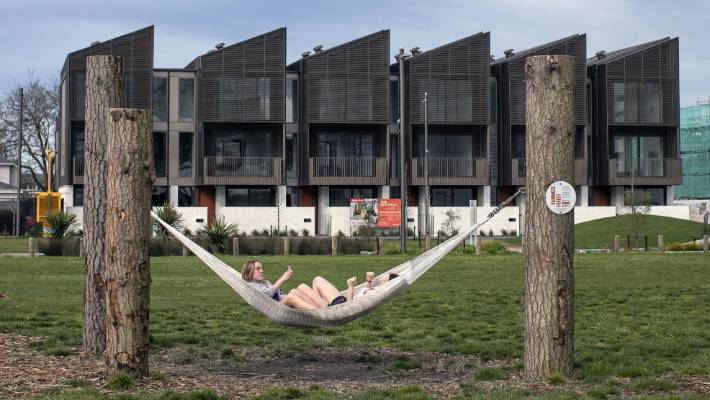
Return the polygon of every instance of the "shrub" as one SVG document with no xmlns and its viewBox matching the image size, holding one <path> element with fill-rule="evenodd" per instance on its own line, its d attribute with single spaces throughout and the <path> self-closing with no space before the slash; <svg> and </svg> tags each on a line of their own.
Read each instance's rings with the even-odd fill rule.
<svg viewBox="0 0 710 400">
<path fill-rule="evenodd" d="M 261 232 L 259 230 L 255 229 L 253 229 L 250 234 L 252 236 L 256 237 L 261 236 Z"/>
<path fill-rule="evenodd" d="M 489 229 L 488 234 L 488 236 L 492 236 L 490 237 L 494 236 L 494 233 L 492 229 Z"/>
<path fill-rule="evenodd" d="M 289 229 L 288 231 L 288 235 L 293 237 L 297 237 L 299 234 L 299 232 L 297 230 L 293 229 Z"/>
<path fill-rule="evenodd" d="M 485 241 L 481 246 L 481 251 L 489 254 L 494 255 L 509 254 L 509 251 L 503 243 L 495 240 Z"/>
<path fill-rule="evenodd" d="M 517 236 L 517 231 L 515 230 L 510 230 L 509 233 L 510 236 Z"/>
<path fill-rule="evenodd" d="M 165 202 L 162 207 L 154 207 L 153 211 L 159 218 L 172 227 L 178 230 L 184 229 L 183 222 L 183 218 L 182 213 L 177 210 L 170 202 Z M 157 220 L 153 219 L 153 229 L 156 235 L 162 239 L 166 239 L 170 237 L 168 230 L 160 224 Z"/>
<path fill-rule="evenodd" d="M 261 232 L 261 236 L 271 236 L 271 231 L 269 229 L 265 228 L 263 228 Z"/>
<path fill-rule="evenodd" d="M 486 232 L 483 230 L 481 230 L 478 234 L 483 237 L 487 236 L 486 235 Z"/>
<path fill-rule="evenodd" d="M 190 237 L 188 236 L 192 236 L 192 231 L 188 228 L 184 228 L 183 233 L 184 235 Z"/>
<path fill-rule="evenodd" d="M 304 237 L 308 237 L 310 234 L 309 230 L 305 228 L 303 229 L 302 230 L 302 234 Z"/>
<path fill-rule="evenodd" d="M 77 224 L 76 219 L 76 215 L 60 211 L 62 212 L 48 214 L 45 219 L 47 226 L 45 237 L 52 239 L 62 239 L 67 236 L 72 235 Z"/>
<path fill-rule="evenodd" d="M 455 236 L 458 232 L 458 221 L 462 220 L 460 213 L 456 210 L 450 209 L 445 212 L 446 218 L 441 225 L 441 229 L 446 236 Z"/>
<path fill-rule="evenodd" d="M 699 251 L 703 249 L 702 244 L 693 242 L 685 243 L 673 242 L 665 246 L 666 250 L 673 251 Z"/>
<path fill-rule="evenodd" d="M 218 252 L 224 253 L 225 247 L 225 242 L 228 238 L 236 235 L 238 230 L 236 224 L 232 224 L 226 223 L 223 217 L 222 218 L 216 219 L 211 223 L 207 225 L 203 225 L 200 234 L 208 239 L 210 243 L 216 247 Z"/>
<path fill-rule="evenodd" d="M 508 236 L 508 231 L 505 229 L 501 229 L 501 235 L 504 236 Z"/>
</svg>

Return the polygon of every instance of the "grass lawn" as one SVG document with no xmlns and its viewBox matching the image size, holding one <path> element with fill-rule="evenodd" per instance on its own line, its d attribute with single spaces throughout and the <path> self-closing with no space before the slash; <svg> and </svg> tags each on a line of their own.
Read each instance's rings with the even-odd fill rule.
<svg viewBox="0 0 710 400">
<path fill-rule="evenodd" d="M 304 330 L 277 326 L 245 304 L 229 288 L 195 258 L 170 257 L 152 258 L 151 338 L 154 348 L 186 347 L 219 354 L 228 349 L 258 346 L 269 356 L 303 354 L 315 349 L 346 348 L 364 349 L 389 348 L 404 350 L 476 355 L 486 360 L 514 360 L 511 369 L 473 371 L 468 382 L 461 384 L 465 398 L 511 399 L 537 395 L 506 384 L 512 375 L 519 374 L 523 334 L 524 258 L 518 255 L 476 257 L 462 254 L 448 256 L 403 295 L 371 314 L 341 328 Z M 684 380 L 697 376 L 710 381 L 710 257 L 702 254 L 576 255 L 576 369 L 574 383 L 584 387 L 583 393 L 570 393 L 567 387 L 549 391 L 543 398 L 599 398 L 624 396 L 665 399 Z M 0 258 L 0 293 L 8 297 L 0 301 L 0 330 L 45 337 L 33 346 L 35 350 L 64 356 L 81 343 L 83 266 L 81 258 L 46 257 L 39 259 Z M 272 282 L 290 261 L 297 274 L 287 285 L 287 289 L 318 274 L 342 286 L 347 277 L 370 270 L 381 271 L 402 261 L 402 257 L 329 256 L 260 257 Z M 429 399 L 426 387 L 371 391 L 350 394 L 354 399 Z M 296 391 L 279 388 L 261 394 L 263 399 L 303 398 L 308 399 L 340 398 L 344 395 L 317 389 Z M 247 257 L 226 257 L 231 265 L 241 265 Z M 76 397 L 67 393 L 67 399 L 91 398 L 88 392 Z"/>
<path fill-rule="evenodd" d="M 22 252 L 26 253 L 28 250 L 28 238 L 19 238 L 12 237 L 0 236 L 0 253 L 17 253 Z"/>
</svg>

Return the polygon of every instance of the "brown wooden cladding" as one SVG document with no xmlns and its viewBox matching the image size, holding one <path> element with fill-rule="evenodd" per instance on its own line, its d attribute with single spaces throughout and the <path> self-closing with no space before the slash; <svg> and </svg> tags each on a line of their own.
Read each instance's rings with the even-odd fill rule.
<svg viewBox="0 0 710 400">
<path fill-rule="evenodd" d="M 424 93 L 428 92 L 428 119 L 430 123 L 464 123 L 480 125 L 488 125 L 489 119 L 490 38 L 490 32 L 476 34 L 412 57 L 408 60 L 409 76 L 409 118 L 411 123 L 419 124 L 424 122 Z"/>
<path fill-rule="evenodd" d="M 69 72 L 68 101 L 68 115 L 70 120 L 83 120 L 85 108 L 86 57 L 93 55 L 108 55 L 119 56 L 123 57 L 124 79 L 124 98 L 126 107 L 131 108 L 152 109 L 152 90 L 154 31 L 153 25 L 140 30 L 106 41 L 72 53 L 68 55 L 68 61 L 65 65 Z"/>
<path fill-rule="evenodd" d="M 189 64 L 198 68 L 199 90 L 199 107 L 200 119 L 204 122 L 283 122 L 285 106 L 285 86 L 286 28 L 281 28 L 271 32 L 243 41 L 203 55 L 197 61 Z"/>
<path fill-rule="evenodd" d="M 362 123 L 387 123 L 389 119 L 389 57 L 390 35 L 389 30 L 383 30 L 356 40 L 314 54 L 304 59 L 305 111 L 307 123 L 337 123 L 341 122 Z"/>
</svg>

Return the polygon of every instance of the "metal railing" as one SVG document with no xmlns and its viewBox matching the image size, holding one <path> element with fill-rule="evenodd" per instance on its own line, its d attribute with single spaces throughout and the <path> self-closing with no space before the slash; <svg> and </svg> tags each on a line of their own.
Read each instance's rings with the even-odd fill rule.
<svg viewBox="0 0 710 400">
<path fill-rule="evenodd" d="M 281 177 L 281 158 L 275 157 L 244 157 L 222 156 L 208 156 L 204 158 L 204 179 L 206 184 L 276 184 L 280 183 Z"/>
<path fill-rule="evenodd" d="M 312 184 L 384 184 L 386 177 L 387 160 L 385 158 L 363 157 L 311 157 L 309 160 L 309 177 Z"/>
<path fill-rule="evenodd" d="M 73 156 L 72 161 L 72 168 L 73 180 L 72 180 L 74 184 L 83 184 L 84 172 L 84 155 L 78 156 Z"/>
<path fill-rule="evenodd" d="M 526 158 L 513 158 L 511 165 L 512 185 L 525 185 L 527 172 Z M 575 158 L 574 184 L 581 185 L 585 185 L 588 183 L 587 178 L 587 158 Z"/>
<path fill-rule="evenodd" d="M 620 163 L 618 159 L 613 159 L 609 160 L 609 184 L 614 185 L 629 185 L 633 183 L 635 185 L 670 185 L 681 184 L 682 178 L 682 160 L 678 158 L 665 158 L 661 159 L 651 160 L 640 168 L 634 169 L 624 163 Z"/>
<path fill-rule="evenodd" d="M 466 184 L 477 185 L 488 184 L 488 158 L 467 158 L 445 157 L 430 157 L 428 165 L 429 179 L 429 184 Z M 413 168 L 412 175 L 413 183 L 417 185 L 423 185 L 425 178 L 424 168 L 425 158 L 413 158 L 412 162 Z"/>
</svg>

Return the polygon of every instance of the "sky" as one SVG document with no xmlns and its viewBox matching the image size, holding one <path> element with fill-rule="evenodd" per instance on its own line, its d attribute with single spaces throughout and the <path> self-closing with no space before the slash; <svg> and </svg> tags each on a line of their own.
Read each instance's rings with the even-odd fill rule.
<svg viewBox="0 0 710 400">
<path fill-rule="evenodd" d="M 182 68 L 196 56 L 204 53 L 221 41 L 228 45 L 280 27 L 287 27 L 287 63 L 297 60 L 302 52 L 321 44 L 326 49 L 382 29 L 390 29 L 392 57 L 400 46 L 408 49 L 417 46 L 424 51 L 481 31 L 491 31 L 491 52 L 498 57 L 507 49 L 522 50 L 577 33 L 587 33 L 587 57 L 601 50 L 611 51 L 669 36 L 680 38 L 680 106 L 694 105 L 697 100 L 710 98 L 710 46 L 705 25 L 710 21 L 710 0 L 659 1 L 655 0 L 428 0 L 273 1 L 269 0 L 233 1 L 188 1 L 116 0 L 18 1 L 0 0 L 0 53 L 3 61 L 0 68 L 0 93 L 5 93 L 26 79 L 30 71 L 39 78 L 50 79 L 57 77 L 67 53 L 86 47 L 96 40 L 103 41 L 149 25 L 155 25 L 155 67 Z"/>
</svg>

